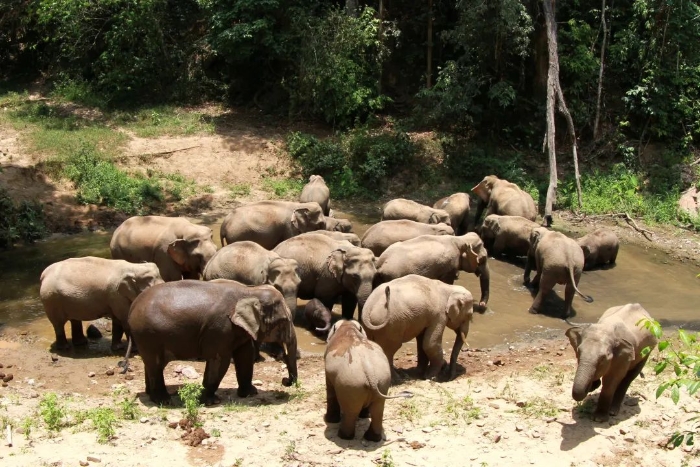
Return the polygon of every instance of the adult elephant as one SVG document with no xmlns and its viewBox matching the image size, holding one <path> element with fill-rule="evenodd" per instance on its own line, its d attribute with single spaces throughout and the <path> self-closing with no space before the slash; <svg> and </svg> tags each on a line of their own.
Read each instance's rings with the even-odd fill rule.
<svg viewBox="0 0 700 467">
<path fill-rule="evenodd" d="M 432 279 L 412 274 L 391 281 L 376 288 L 367 301 L 361 321 L 367 332 L 368 337 L 382 347 L 391 365 L 394 377 L 398 376 L 393 366 L 393 357 L 404 342 L 416 339 L 418 367 L 424 378 L 433 378 L 437 376 L 445 364 L 442 347 L 442 338 L 445 328 L 449 328 L 457 332 L 449 363 L 449 378 L 453 379 L 456 375 L 457 358 L 467 337 L 473 314 L 473 298 L 471 293 L 461 286 L 451 285 Z"/>
<path fill-rule="evenodd" d="M 350 243 L 355 246 L 361 246 L 361 240 L 356 234 L 352 233 L 347 233 L 338 231 L 319 230 L 310 233 L 313 234 L 318 234 L 326 236 L 335 240 L 342 241 L 346 241 Z M 325 218 L 328 220 L 329 218 Z"/>
<path fill-rule="evenodd" d="M 642 351 L 648 347 L 653 349 L 657 342 L 653 334 L 640 323 L 641 320 L 651 320 L 650 314 L 639 304 L 635 303 L 610 308 L 602 315 L 598 322 L 585 328 L 573 327 L 567 330 L 566 334 L 576 354 L 578 363 L 572 390 L 573 399 L 580 402 L 584 400 L 588 393 L 603 385 L 593 417 L 595 421 L 606 422 L 610 415 L 617 415 L 630 384 L 641 372 L 649 356 Z"/>
<path fill-rule="evenodd" d="M 491 214 L 486 217 L 480 229 L 480 235 L 487 249 L 492 256 L 498 256 L 502 254 L 509 256 L 527 256 L 530 246 L 530 236 L 533 229 L 541 227 L 540 225 L 521 216 L 504 216 L 495 214 Z"/>
<path fill-rule="evenodd" d="M 500 179 L 494 175 L 488 175 L 478 184 L 471 189 L 479 198 L 476 214 L 474 220 L 477 225 L 483 212 L 486 209 L 486 215 L 494 214 L 505 215 L 520 216 L 535 222 L 537 215 L 537 209 L 533 199 L 530 194 L 520 189 L 517 185 L 506 180 Z"/>
<path fill-rule="evenodd" d="M 577 242 L 561 233 L 549 230 L 543 227 L 539 227 L 532 230 L 527 264 L 524 273 L 524 285 L 530 285 L 530 275 L 532 268 L 536 267 L 536 274 L 531 284 L 533 288 L 539 289 L 529 312 L 535 314 L 539 313 L 544 299 L 552 290 L 556 284 L 565 284 L 565 308 L 562 316 L 565 320 L 570 316 L 572 303 L 575 293 L 579 294 L 586 302 L 592 302 L 593 298 L 585 295 L 577 288 L 584 266 L 584 258 L 583 253 Z"/>
<path fill-rule="evenodd" d="M 488 265 L 488 253 L 478 235 L 472 232 L 461 236 L 443 236 L 425 235 L 409 240 L 393 244 L 383 252 L 377 261 L 377 272 L 375 280 L 375 286 L 409 274 L 415 274 L 453 284 L 457 277 L 460 270 L 474 274 L 480 279 L 481 296 L 478 307 L 480 311 L 485 310 L 489 299 L 490 277 L 490 271 Z"/>
<path fill-rule="evenodd" d="M 122 259 L 133 263 L 152 262 L 157 265 L 163 280 L 167 282 L 183 279 L 199 279 L 207 263 L 214 255 L 217 249 L 212 237 L 212 230 L 208 227 L 194 224 L 186 219 L 157 216 L 135 216 L 126 220 L 115 230 L 110 243 L 110 250 L 113 259 Z"/>
<path fill-rule="evenodd" d="M 315 202 L 304 203 L 284 201 L 261 201 L 243 205 L 236 208 L 224 218 L 221 227 L 221 244 L 247 240 L 257 243 L 270 251 L 281 242 L 302 233 L 325 229 L 325 217 L 319 204 Z"/>
<path fill-rule="evenodd" d="M 390 220 L 407 219 L 428 224 L 435 224 L 444 223 L 450 225 L 451 221 L 450 216 L 446 211 L 421 204 L 411 200 L 400 198 L 387 202 L 383 207 L 381 221 Z"/>
<path fill-rule="evenodd" d="M 373 225 L 366 231 L 361 240 L 362 247 L 370 249 L 378 258 L 389 246 L 395 243 L 412 239 L 422 235 L 454 235 L 454 231 L 452 227 L 444 223 L 434 224 L 428 224 L 409 220 L 404 219 L 400 220 L 392 220 L 382 221 Z"/>
<path fill-rule="evenodd" d="M 450 224 L 455 231 L 455 234 L 462 235 L 468 232 L 468 228 L 470 207 L 470 198 L 467 193 L 459 192 L 453 194 L 448 197 L 443 198 L 434 203 L 433 208 L 444 210 L 450 215 Z"/>
<path fill-rule="evenodd" d="M 330 206 L 330 191 L 322 176 L 318 175 L 311 175 L 307 184 L 304 186 L 300 195 L 299 201 L 303 203 L 312 202 L 317 202 L 321 207 L 325 216 L 329 216 Z"/>
<path fill-rule="evenodd" d="M 152 286 L 163 282 L 156 264 L 152 263 L 133 264 L 123 260 L 113 260 L 89 256 L 87 257 L 66 259 L 48 266 L 41 274 L 39 294 L 46 314 L 54 329 L 56 338 L 54 348 L 65 349 L 69 347 L 64 328 L 66 322 L 71 321 L 72 341 L 74 345 L 87 345 L 87 340 L 83 332 L 82 321 L 91 321 L 107 316 L 112 318 L 112 351 L 122 348 L 121 340 L 131 304 L 140 293 Z"/>
<path fill-rule="evenodd" d="M 331 217 L 326 216 L 326 225 L 325 230 L 330 231 L 348 233 L 352 232 L 352 224 L 350 220 L 346 219 Z"/>
<path fill-rule="evenodd" d="M 267 250 L 254 242 L 248 241 L 242 241 L 227 245 L 218 251 L 206 266 L 203 276 L 204 280 L 225 279 L 234 280 L 247 285 L 259 285 L 268 284 L 273 286 L 282 293 L 293 317 L 297 313 L 297 293 L 300 279 L 297 273 L 297 262 L 292 259 L 282 258 L 276 253 Z"/>
<path fill-rule="evenodd" d="M 342 297 L 342 316 L 347 319 L 352 319 L 357 304 L 361 315 L 364 304 L 372 290 L 373 279 L 376 273 L 375 258 L 370 250 L 356 247 L 344 241 L 337 241 L 326 236 L 312 233 L 285 240 L 273 250 L 283 257 L 295 259 L 298 264 L 298 273 L 301 279 L 298 298 L 307 299 L 317 298 L 330 310 L 338 297 Z"/>
<path fill-rule="evenodd" d="M 146 392 L 155 404 L 169 403 L 170 396 L 164 383 L 163 370 L 169 361 L 199 358 L 206 360 L 202 399 L 207 404 L 219 403 L 219 399 L 215 394 L 233 358 L 238 384 L 238 397 L 257 394 L 257 390 L 252 384 L 253 368 L 255 356 L 255 342 L 278 342 L 284 346 L 288 375 L 281 383 L 290 387 L 297 379 L 297 341 L 291 315 L 280 292 L 268 285 L 251 287 L 232 281 L 219 279 L 209 282 L 186 280 L 154 286 L 139 296 L 132 305 L 128 320 L 133 340 L 138 347 L 144 364 Z"/>
<path fill-rule="evenodd" d="M 601 227 L 596 229 L 592 232 L 578 239 L 577 241 L 583 251 L 585 261 L 584 268 L 588 269 L 609 264 L 614 266 L 619 249 L 619 240 L 615 233 L 606 228 Z"/>
</svg>

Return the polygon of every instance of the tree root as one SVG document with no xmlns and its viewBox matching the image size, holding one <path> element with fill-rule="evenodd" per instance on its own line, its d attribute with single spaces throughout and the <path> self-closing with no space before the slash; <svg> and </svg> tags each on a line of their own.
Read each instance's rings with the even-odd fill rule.
<svg viewBox="0 0 700 467">
<path fill-rule="evenodd" d="M 639 227 L 633 218 L 630 217 L 628 213 L 624 212 L 616 213 L 596 215 L 580 215 L 574 214 L 574 216 L 577 216 L 579 221 L 582 221 L 586 219 L 615 218 L 620 218 L 625 220 L 629 227 L 641 234 L 649 241 L 653 241 L 652 237 L 654 233 L 646 229 Z"/>
</svg>

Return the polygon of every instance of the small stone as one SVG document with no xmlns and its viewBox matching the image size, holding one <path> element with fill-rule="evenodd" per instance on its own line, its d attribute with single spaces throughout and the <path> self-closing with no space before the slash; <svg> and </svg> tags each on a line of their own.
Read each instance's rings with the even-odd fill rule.
<svg viewBox="0 0 700 467">
<path fill-rule="evenodd" d="M 87 456 L 87 461 L 96 463 L 100 463 L 101 461 L 101 459 L 97 457 L 91 456 Z"/>
<path fill-rule="evenodd" d="M 193 367 L 189 366 L 186 366 L 182 368 L 182 375 L 189 379 L 198 379 L 201 377 L 198 373 Z"/>
<path fill-rule="evenodd" d="M 566 348 L 567 347 L 563 346 L 559 348 L 560 351 L 564 351 Z"/>
<path fill-rule="evenodd" d="M 537 431 L 533 431 L 531 434 L 532 438 L 538 439 L 541 436 L 539 432 Z"/>
<path fill-rule="evenodd" d="M 92 371 L 88 373 L 88 377 L 92 378 L 93 377 L 96 375 L 95 372 Z"/>
<path fill-rule="evenodd" d="M 398 434 L 402 434 L 404 430 L 403 429 L 402 427 L 395 427 L 394 426 L 393 431 Z"/>
<path fill-rule="evenodd" d="M 551 417 L 548 417 L 545 419 L 546 423 L 551 423 L 556 421 L 557 419 L 557 417 L 555 416 Z"/>
<path fill-rule="evenodd" d="M 624 405 L 629 406 L 638 406 L 639 404 L 639 399 L 635 397 L 636 398 L 628 398 L 624 401 Z"/>
<path fill-rule="evenodd" d="M 30 398 L 38 398 L 39 396 L 38 392 L 34 391 L 32 391 L 29 395 Z"/>
<path fill-rule="evenodd" d="M 431 427 L 426 427 L 422 428 L 422 430 L 424 433 L 430 433 L 435 430 Z"/>
<path fill-rule="evenodd" d="M 496 359 L 493 361 L 493 365 L 497 366 L 501 366 L 505 365 L 505 364 L 503 360 L 499 358 L 500 359 Z"/>
<path fill-rule="evenodd" d="M 502 437 L 502 435 L 498 433 L 494 436 L 493 441 L 495 443 L 497 443 L 501 441 Z"/>
<path fill-rule="evenodd" d="M 81 461 L 83 460 L 79 461 L 80 466 L 84 467 L 89 466 L 89 462 L 85 461 Z"/>
<path fill-rule="evenodd" d="M 254 386 L 262 386 L 263 384 L 264 383 L 260 380 L 253 380 L 252 383 Z"/>
<path fill-rule="evenodd" d="M 126 375 L 125 375 L 124 379 L 127 380 L 132 380 L 134 379 L 133 375 L 128 374 Z"/>
<path fill-rule="evenodd" d="M 516 424 L 515 428 L 516 432 L 522 432 L 524 429 L 523 425 L 519 424 Z"/>
<path fill-rule="evenodd" d="M 500 409 L 500 405 L 498 403 L 493 402 L 489 403 L 489 405 L 491 408 L 497 409 Z"/>
<path fill-rule="evenodd" d="M 114 375 L 114 370 L 110 369 L 106 370 L 105 374 L 108 376 L 110 376 Z"/>
<path fill-rule="evenodd" d="M 620 434 L 625 435 L 629 433 L 630 432 L 629 429 L 625 428 L 626 427 L 621 427 L 619 430 Z"/>
<path fill-rule="evenodd" d="M 628 434 L 622 439 L 627 442 L 634 442 L 635 440 L 635 436 L 632 434 Z"/>
<path fill-rule="evenodd" d="M 689 453 L 693 451 L 694 447 L 694 445 L 683 444 L 681 448 L 684 452 Z"/>
<path fill-rule="evenodd" d="M 28 379 L 26 381 L 28 385 L 33 386 L 35 384 L 35 380 L 32 378 Z"/>
<path fill-rule="evenodd" d="M 509 350 L 515 350 L 515 347 L 511 345 L 510 347 L 509 345 Z"/>
<path fill-rule="evenodd" d="M 559 351 L 557 352 L 556 353 L 557 356 L 561 356 L 564 354 L 560 351 Z"/>
<path fill-rule="evenodd" d="M 148 417 L 141 417 L 139 421 L 143 424 L 148 422 Z"/>
<path fill-rule="evenodd" d="M 478 421 L 477 420 L 476 425 L 477 427 L 481 427 L 480 428 L 485 426 L 486 422 L 482 420 Z"/>
<path fill-rule="evenodd" d="M 53 362 L 57 362 L 59 358 L 56 354 L 51 354 L 51 361 Z"/>
<path fill-rule="evenodd" d="M 3 382 L 2 385 L 2 387 L 8 387 L 8 384 L 5 382 Z"/>
<path fill-rule="evenodd" d="M 475 393 L 480 393 L 482 391 L 481 388 L 475 388 L 471 391 Z"/>
<path fill-rule="evenodd" d="M 11 374 L 6 374 L 2 379 L 3 382 L 6 383 L 12 380 L 13 380 L 13 374 L 9 373 Z M 9 366 L 8 367 L 9 369 Z"/>
<path fill-rule="evenodd" d="M 412 441 L 408 444 L 415 450 L 417 450 L 422 448 L 425 447 L 425 443 L 424 443 L 417 441 Z"/>
<path fill-rule="evenodd" d="M 9 369 L 13 367 L 13 364 L 9 364 L 5 367 Z"/>
<path fill-rule="evenodd" d="M 523 400 L 519 400 L 516 402 L 516 406 L 522 408 L 526 406 L 527 405 L 527 401 Z"/>
<path fill-rule="evenodd" d="M 168 422 L 168 427 L 172 429 L 176 429 L 178 426 L 178 422 L 170 422 L 169 424 Z"/>
<path fill-rule="evenodd" d="M 28 334 L 28 331 L 24 330 L 26 331 L 22 331 L 21 330 L 20 335 L 25 336 Z"/>
<path fill-rule="evenodd" d="M 265 422 L 261 425 L 264 427 L 268 427 L 270 426 L 270 422 Z"/>
</svg>

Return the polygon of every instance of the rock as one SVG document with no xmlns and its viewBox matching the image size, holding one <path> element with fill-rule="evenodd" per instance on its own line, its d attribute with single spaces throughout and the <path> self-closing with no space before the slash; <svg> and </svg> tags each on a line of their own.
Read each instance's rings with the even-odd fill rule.
<svg viewBox="0 0 700 467">
<path fill-rule="evenodd" d="M 79 461 L 80 466 L 84 467 L 89 466 L 89 462 L 85 461 L 81 461 L 83 460 Z"/>
<path fill-rule="evenodd" d="M 635 437 L 634 434 L 628 434 L 622 439 L 627 442 L 633 442 L 635 441 Z"/>
<path fill-rule="evenodd" d="M 96 326 L 92 324 L 90 324 L 87 328 L 86 333 L 87 337 L 91 339 L 98 339 L 102 337 L 102 334 Z"/>
<path fill-rule="evenodd" d="M 56 354 L 51 354 L 51 361 L 53 362 L 57 362 L 59 358 Z"/>
<path fill-rule="evenodd" d="M 520 424 L 516 424 L 515 428 L 516 432 L 522 432 L 524 430 L 524 426 Z"/>
<path fill-rule="evenodd" d="M 8 384 L 5 382 L 3 382 L 2 385 L 2 387 L 8 387 Z"/>
<path fill-rule="evenodd" d="M 500 406 L 499 404 L 495 402 L 488 403 L 490 407 L 498 410 L 499 408 L 500 410 Z"/>
<path fill-rule="evenodd" d="M 415 450 L 417 450 L 422 448 L 425 447 L 425 443 L 424 443 L 417 441 L 412 441 L 408 444 Z"/>
<path fill-rule="evenodd" d="M 126 375 L 125 375 L 124 379 L 127 380 L 132 380 L 134 379 L 133 375 L 128 374 Z"/>
<path fill-rule="evenodd" d="M 422 428 L 422 430 L 424 433 L 430 433 L 435 430 L 431 427 L 426 427 Z"/>
<path fill-rule="evenodd" d="M 178 422 L 170 422 L 169 424 L 168 422 L 168 427 L 172 429 L 176 429 L 178 426 Z"/>
<path fill-rule="evenodd" d="M 92 371 L 88 373 L 88 377 L 92 378 L 93 377 L 96 375 L 95 372 Z"/>
<path fill-rule="evenodd" d="M 147 423 L 149 419 L 147 418 L 149 417 L 141 417 L 139 421 L 143 424 Z"/>
<path fill-rule="evenodd" d="M 33 386 L 35 384 L 35 380 L 32 378 L 28 379 L 26 381 L 28 385 Z"/>
<path fill-rule="evenodd" d="M 620 434 L 625 435 L 629 433 L 630 432 L 629 429 L 625 428 L 626 427 L 621 427 L 619 430 Z"/>
<path fill-rule="evenodd" d="M 13 380 L 13 374 L 9 373 L 10 374 L 6 374 L 2 379 L 2 380 L 4 383 L 8 383 L 9 381 Z M 8 367 L 9 369 L 9 366 Z"/>
<path fill-rule="evenodd" d="M 481 420 L 477 422 L 476 421 L 476 426 L 481 428 L 485 426 L 486 422 L 482 420 Z"/>
<path fill-rule="evenodd" d="M 398 434 L 402 434 L 404 430 L 403 429 L 402 427 L 395 427 L 394 426 L 393 431 Z"/>
<path fill-rule="evenodd" d="M 493 361 L 493 365 L 497 366 L 501 366 L 505 365 L 505 363 L 502 359 L 498 358 Z"/>
<path fill-rule="evenodd" d="M 260 380 L 253 380 L 252 383 L 254 386 L 262 386 L 263 384 L 264 383 Z"/>
<path fill-rule="evenodd" d="M 9 369 L 13 367 L 13 364 L 9 364 L 5 367 Z"/>
<path fill-rule="evenodd" d="M 697 216 L 700 212 L 700 194 L 695 186 L 694 186 L 683 192 L 678 202 L 679 209 L 687 213 L 691 216 Z"/>
<path fill-rule="evenodd" d="M 87 461 L 96 463 L 100 463 L 101 461 L 101 459 L 97 457 L 91 456 L 87 456 Z"/>
<path fill-rule="evenodd" d="M 268 427 L 270 426 L 270 422 L 265 422 L 261 425 L 264 427 Z"/>
<path fill-rule="evenodd" d="M 471 391 L 475 393 L 480 393 L 482 391 L 481 388 L 475 388 Z"/>
<path fill-rule="evenodd" d="M 515 350 L 515 347 L 511 345 L 510 347 L 509 345 L 509 350 Z"/>
<path fill-rule="evenodd" d="M 502 435 L 499 433 L 497 433 L 493 438 L 493 442 L 496 443 L 500 442 L 502 438 Z"/>
<path fill-rule="evenodd" d="M 191 379 L 198 379 L 201 377 L 198 373 L 193 367 L 189 366 L 184 366 L 186 367 L 183 367 L 181 372 L 186 378 Z"/>
<path fill-rule="evenodd" d="M 114 375 L 114 370 L 110 369 L 106 370 L 105 374 L 108 376 L 110 376 Z"/>
<path fill-rule="evenodd" d="M 38 392 L 34 391 L 32 391 L 29 395 L 30 398 L 38 398 L 39 396 Z"/>
<path fill-rule="evenodd" d="M 516 402 L 516 406 L 522 408 L 526 406 L 527 405 L 527 401 L 523 400 L 519 400 Z"/>
<path fill-rule="evenodd" d="M 539 432 L 537 431 L 532 431 L 531 434 L 532 438 L 538 439 L 541 436 Z"/>
<path fill-rule="evenodd" d="M 629 406 L 638 406 L 639 404 L 639 399 L 635 397 L 636 398 L 628 398 L 624 401 L 624 405 Z"/>
</svg>

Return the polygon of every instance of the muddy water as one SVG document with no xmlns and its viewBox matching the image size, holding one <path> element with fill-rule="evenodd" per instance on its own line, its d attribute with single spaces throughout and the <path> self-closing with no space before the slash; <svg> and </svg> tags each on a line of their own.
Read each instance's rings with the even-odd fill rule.
<svg viewBox="0 0 700 467">
<path fill-rule="evenodd" d="M 588 304 L 578 297 L 574 299 L 575 314 L 571 319 L 576 322 L 595 322 L 608 307 L 639 301 L 664 326 L 681 326 L 685 328 L 700 329 L 700 317 L 698 311 L 700 285 L 695 268 L 672 260 L 662 252 L 631 245 L 622 245 L 615 268 L 584 273 L 579 285 L 582 292 L 594 296 L 595 302 Z M 42 242 L 0 254 L 0 329 L 7 330 L 12 328 L 39 336 L 35 344 L 47 348 L 54 339 L 53 330 L 45 316 L 38 297 L 39 277 L 44 268 L 50 264 L 70 257 L 91 256 L 109 257 L 110 233 L 86 233 Z M 545 303 L 543 315 L 530 315 L 527 311 L 534 297 L 522 284 L 523 262 L 508 262 L 491 259 L 491 296 L 487 312 L 482 315 L 476 314 L 468 338 L 470 347 L 487 347 L 554 335 L 561 336 L 568 325 L 556 317 L 563 307 L 563 286 L 557 286 Z M 378 221 L 379 212 L 364 207 L 344 206 L 344 210 L 336 210 L 336 216 L 350 218 L 353 222 L 354 230 L 360 237 L 372 223 Z M 301 350 L 322 354 L 325 343 L 303 328 L 297 328 Z M 478 280 L 474 275 L 462 273 L 457 283 L 465 287 L 478 297 L 480 293 Z M 109 339 L 106 337 L 89 345 L 100 353 L 108 353 Z M 444 337 L 446 353 L 454 339 L 454 334 L 448 330 Z M 206 224 L 212 227 L 218 245 L 220 221 Z M 403 347 L 412 352 L 413 342 Z M 334 310 L 339 316 L 340 306 Z"/>
</svg>

